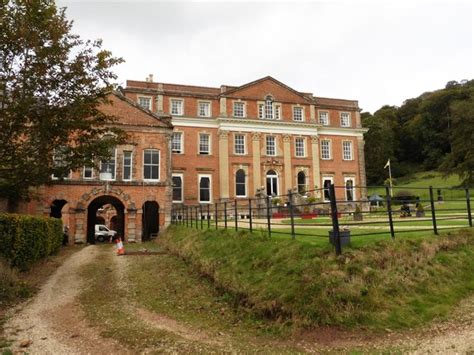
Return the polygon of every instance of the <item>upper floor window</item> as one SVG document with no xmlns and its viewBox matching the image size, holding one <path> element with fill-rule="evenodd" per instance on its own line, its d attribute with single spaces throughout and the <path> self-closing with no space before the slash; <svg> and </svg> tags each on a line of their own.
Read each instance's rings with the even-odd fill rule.
<svg viewBox="0 0 474 355">
<path fill-rule="evenodd" d="M 132 179 L 132 152 L 130 151 L 124 151 L 123 154 L 123 170 L 122 179 L 125 181 L 131 181 Z"/>
<path fill-rule="evenodd" d="M 304 121 L 304 112 L 303 107 L 296 106 L 294 107 L 293 108 L 293 117 L 294 121 Z"/>
<path fill-rule="evenodd" d="M 352 145 L 352 141 L 343 141 L 343 160 L 353 160 Z"/>
<path fill-rule="evenodd" d="M 325 126 L 329 125 L 329 113 L 326 111 L 319 111 L 319 122 L 320 124 Z"/>
<path fill-rule="evenodd" d="M 234 153 L 242 155 L 245 154 L 245 136 L 241 134 L 236 134 L 234 137 Z"/>
<path fill-rule="evenodd" d="M 54 172 L 51 176 L 53 180 L 62 179 L 69 179 L 71 176 L 71 172 L 70 170 L 66 170 L 67 162 L 67 149 L 65 146 L 54 149 L 53 156 L 53 164 Z"/>
<path fill-rule="evenodd" d="M 183 115 L 183 100 L 179 99 L 172 99 L 171 102 L 171 114 L 174 115 Z"/>
<path fill-rule="evenodd" d="M 159 150 L 151 149 L 145 149 L 144 152 L 143 175 L 144 180 L 159 180 L 160 177 L 159 174 L 160 154 Z"/>
<path fill-rule="evenodd" d="M 93 173 L 94 171 L 93 166 L 89 166 L 85 165 L 83 171 L 83 179 L 92 179 L 93 177 Z"/>
<path fill-rule="evenodd" d="M 341 123 L 341 127 L 351 127 L 351 120 L 350 113 L 346 112 L 342 112 L 340 115 Z"/>
<path fill-rule="evenodd" d="M 116 149 L 112 149 L 111 155 L 110 159 L 101 161 L 100 166 L 100 179 L 103 180 L 115 180 L 116 176 Z"/>
<path fill-rule="evenodd" d="M 151 110 L 152 106 L 152 102 L 150 97 L 146 97 L 140 96 L 138 98 L 138 102 L 139 106 L 145 109 Z"/>
<path fill-rule="evenodd" d="M 202 117 L 209 117 L 211 116 L 211 112 L 210 108 L 211 106 L 210 102 L 199 102 L 198 108 L 199 107 L 198 111 L 198 115 Z"/>
<path fill-rule="evenodd" d="M 331 158 L 331 141 L 329 140 L 321 140 L 321 159 L 326 160 L 332 159 Z"/>
<path fill-rule="evenodd" d="M 209 155 L 210 153 L 210 135 L 208 134 L 204 134 L 200 133 L 199 136 L 199 154 L 204 155 Z"/>
<path fill-rule="evenodd" d="M 271 97 L 267 97 L 265 101 L 265 111 L 264 109 L 266 119 L 273 119 L 273 100 Z"/>
<path fill-rule="evenodd" d="M 239 101 L 233 103 L 233 116 L 236 117 L 245 117 L 245 106 L 244 102 L 239 102 Z"/>
<path fill-rule="evenodd" d="M 295 153 L 296 157 L 305 157 L 305 139 L 303 138 L 298 138 L 295 138 Z"/>
<path fill-rule="evenodd" d="M 182 132 L 173 132 L 172 137 L 172 152 L 175 153 L 181 154 L 183 152 L 182 147 Z"/>
<path fill-rule="evenodd" d="M 278 120 L 281 118 L 281 106 L 280 104 L 276 104 L 275 103 L 274 108 L 275 119 Z"/>
<path fill-rule="evenodd" d="M 276 144 L 275 137 L 273 136 L 266 136 L 266 155 L 271 156 L 275 156 L 276 154 Z"/>
</svg>

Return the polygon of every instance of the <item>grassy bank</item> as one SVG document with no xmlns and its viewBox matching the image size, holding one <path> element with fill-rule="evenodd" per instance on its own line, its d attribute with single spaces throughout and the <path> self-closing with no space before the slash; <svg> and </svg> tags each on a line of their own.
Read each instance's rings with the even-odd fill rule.
<svg viewBox="0 0 474 355">
<path fill-rule="evenodd" d="M 162 237 L 160 243 L 169 250 L 185 259 L 201 273 L 210 277 L 220 289 L 233 296 L 234 302 L 248 306 L 259 316 L 300 327 L 310 327 L 318 325 L 333 325 L 346 327 L 361 326 L 375 330 L 415 327 L 433 319 L 445 317 L 459 301 L 474 292 L 474 235 L 472 230 L 463 230 L 433 238 L 403 239 L 380 241 L 355 249 L 347 249 L 343 256 L 335 257 L 331 247 L 316 248 L 310 244 L 227 231 L 199 231 L 172 226 Z"/>
</svg>

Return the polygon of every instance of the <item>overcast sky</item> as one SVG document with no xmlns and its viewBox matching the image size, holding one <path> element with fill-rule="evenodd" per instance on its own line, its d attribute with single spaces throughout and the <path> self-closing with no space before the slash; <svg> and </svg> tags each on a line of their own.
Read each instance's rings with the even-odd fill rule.
<svg viewBox="0 0 474 355">
<path fill-rule="evenodd" d="M 155 81 L 205 86 L 238 85 L 269 75 L 297 90 L 312 93 L 317 96 L 356 99 L 363 110 L 373 112 L 385 104 L 401 105 L 404 100 L 442 87 L 450 80 L 474 79 L 473 30 L 474 5 L 469 1 L 429 2 L 425 1 L 329 2 L 210 2 L 62 1 L 57 2 L 60 7 L 66 6 L 68 18 L 74 20 L 73 31 L 85 39 L 103 39 L 105 47 L 127 61 L 116 68 L 122 86 L 127 79 L 144 80 L 149 73 L 154 74 Z"/>
</svg>

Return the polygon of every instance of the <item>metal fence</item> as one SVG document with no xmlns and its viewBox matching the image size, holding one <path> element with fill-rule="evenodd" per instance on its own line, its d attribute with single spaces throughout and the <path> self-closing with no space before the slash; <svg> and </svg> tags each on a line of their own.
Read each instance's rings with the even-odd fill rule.
<svg viewBox="0 0 474 355">
<path fill-rule="evenodd" d="M 362 187 L 358 186 L 340 186 L 330 185 L 323 189 L 317 189 L 303 192 L 289 191 L 286 195 L 268 196 L 259 196 L 252 198 L 221 201 L 210 204 L 186 205 L 174 205 L 172 209 L 172 223 L 190 228 L 205 229 L 229 229 L 255 231 L 263 231 L 270 237 L 275 236 L 308 239 L 325 238 L 327 242 L 333 244 L 337 255 L 342 254 L 342 248 L 354 238 L 374 236 L 394 238 L 405 233 L 415 233 L 432 231 L 436 235 L 441 230 L 472 227 L 472 219 L 469 189 L 424 187 L 402 188 L 383 186 Z M 367 198 L 367 192 L 373 193 Z"/>
</svg>

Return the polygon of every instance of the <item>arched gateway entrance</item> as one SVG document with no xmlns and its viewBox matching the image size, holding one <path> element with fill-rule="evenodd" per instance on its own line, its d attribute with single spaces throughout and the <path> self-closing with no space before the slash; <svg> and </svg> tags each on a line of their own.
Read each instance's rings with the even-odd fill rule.
<svg viewBox="0 0 474 355">
<path fill-rule="evenodd" d="M 117 231 L 117 235 L 123 239 L 124 239 L 125 223 L 125 207 L 121 201 L 117 198 L 113 196 L 108 195 L 104 195 L 96 198 L 91 201 L 87 209 L 87 243 L 95 243 L 95 239 L 94 235 L 95 231 L 95 224 L 102 224 L 104 221 L 103 217 L 98 216 L 98 210 L 104 208 L 104 206 L 111 206 L 116 210 L 116 215 L 112 217 L 113 221 L 113 225 L 110 226 L 112 229 Z"/>
</svg>

